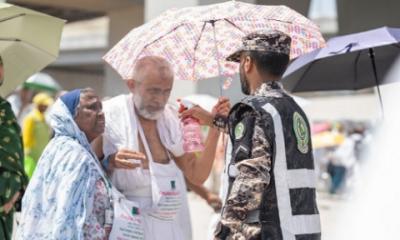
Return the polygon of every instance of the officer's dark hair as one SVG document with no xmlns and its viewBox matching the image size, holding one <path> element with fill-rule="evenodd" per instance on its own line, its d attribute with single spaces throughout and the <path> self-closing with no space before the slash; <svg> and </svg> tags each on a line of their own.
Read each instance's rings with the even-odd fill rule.
<svg viewBox="0 0 400 240">
<path fill-rule="evenodd" d="M 255 61 L 256 66 L 258 71 L 262 74 L 269 74 L 278 77 L 282 77 L 289 63 L 289 56 L 286 54 L 273 52 L 251 51 L 246 51 L 245 54 Z"/>
</svg>

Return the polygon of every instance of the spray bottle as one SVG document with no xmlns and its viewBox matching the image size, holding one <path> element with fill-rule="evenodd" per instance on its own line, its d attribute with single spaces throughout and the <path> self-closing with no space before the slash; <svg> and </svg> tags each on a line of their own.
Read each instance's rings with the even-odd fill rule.
<svg viewBox="0 0 400 240">
<path fill-rule="evenodd" d="M 181 120 L 181 121 L 183 132 L 183 142 L 184 140 L 183 147 L 185 152 L 200 152 L 204 150 L 204 146 L 202 137 L 201 128 L 199 121 L 199 120 L 193 117 L 187 117 Z M 183 113 L 182 112 L 191 108 L 195 105 L 189 101 L 183 100 L 178 100 L 179 104 L 180 104 L 179 113 Z"/>
</svg>

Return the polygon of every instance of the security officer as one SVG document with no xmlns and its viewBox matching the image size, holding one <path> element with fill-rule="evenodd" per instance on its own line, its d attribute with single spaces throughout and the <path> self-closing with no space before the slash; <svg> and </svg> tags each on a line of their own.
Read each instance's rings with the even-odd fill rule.
<svg viewBox="0 0 400 240">
<path fill-rule="evenodd" d="M 232 145 L 231 159 L 228 166 L 229 184 L 226 199 L 219 226 L 216 233 L 216 239 L 311 240 L 321 239 L 320 220 L 316 200 L 315 188 L 316 184 L 309 126 L 307 118 L 303 111 L 296 103 L 283 89 L 280 80 L 289 62 L 291 38 L 282 32 L 276 31 L 272 31 L 265 33 L 255 33 L 247 35 L 243 40 L 243 46 L 226 60 L 240 62 L 240 77 L 243 94 L 250 95 L 233 107 L 228 118 L 228 129 Z M 220 121 L 215 121 L 216 125 L 222 126 Z"/>
<path fill-rule="evenodd" d="M 227 162 L 224 173 L 228 175 L 227 188 L 222 190 L 225 201 L 220 220 L 214 238 L 224 240 L 247 240 L 251 239 L 274 240 L 321 240 L 320 220 L 316 200 L 315 188 L 316 182 L 311 144 L 310 129 L 306 116 L 303 111 L 296 103 L 283 89 L 280 80 L 289 62 L 291 38 L 282 32 L 276 31 L 271 31 L 267 33 L 253 33 L 244 37 L 242 47 L 226 59 L 240 63 L 240 80 L 243 93 L 249 95 L 231 109 L 228 118 L 219 115 L 213 116 L 197 106 L 187 111 L 184 116 L 190 115 L 197 118 L 201 121 L 229 133 L 232 147 L 231 155 L 227 158 Z M 214 108 L 218 110 L 218 104 Z"/>
<path fill-rule="evenodd" d="M 280 80 L 289 62 L 291 38 L 282 32 L 276 31 L 270 31 L 266 33 L 253 33 L 244 37 L 242 47 L 226 59 L 240 63 L 240 80 L 243 93 L 249 95 L 231 109 L 228 118 L 218 116 L 214 118 L 213 125 L 229 133 L 232 149 L 226 163 L 227 186 L 224 197 L 225 201 L 220 220 L 214 238 L 222 240 L 249 240 L 253 239 L 272 240 L 321 240 L 320 219 L 316 201 L 316 181 L 312 151 L 309 124 L 306 116 L 303 111 L 296 103 L 283 89 Z M 192 110 L 191 114 L 204 122 L 210 122 L 210 115 L 204 114 L 204 110 Z"/>
</svg>

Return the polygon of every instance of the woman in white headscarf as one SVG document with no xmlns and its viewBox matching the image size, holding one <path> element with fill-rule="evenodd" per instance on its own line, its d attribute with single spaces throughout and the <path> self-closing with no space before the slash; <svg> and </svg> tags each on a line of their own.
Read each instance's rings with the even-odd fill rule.
<svg viewBox="0 0 400 240">
<path fill-rule="evenodd" d="M 95 155 L 91 149 L 90 142 L 98 136 L 103 133 L 105 124 L 101 101 L 91 89 L 72 91 L 64 95 L 54 104 L 50 114 L 50 124 L 56 134 L 47 146 L 38 162 L 37 168 L 29 184 L 23 200 L 19 239 L 100 239 L 108 239 L 112 220 L 106 217 L 106 212 L 111 209 L 111 201 L 110 186 Z"/>
</svg>

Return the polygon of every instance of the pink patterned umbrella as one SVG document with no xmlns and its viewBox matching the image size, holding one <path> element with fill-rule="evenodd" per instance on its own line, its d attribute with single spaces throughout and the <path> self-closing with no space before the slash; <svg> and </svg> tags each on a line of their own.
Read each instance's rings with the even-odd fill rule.
<svg viewBox="0 0 400 240">
<path fill-rule="evenodd" d="M 193 80 L 204 79 L 219 76 L 231 76 L 238 71 L 237 64 L 225 60 L 226 57 L 242 45 L 242 37 L 252 32 L 260 32 L 273 29 L 282 31 L 290 35 L 292 39 L 291 59 L 324 46 L 325 42 L 317 26 L 308 19 L 295 11 L 285 6 L 274 6 L 256 5 L 234 1 L 224 3 L 202 6 L 168 10 L 153 20 L 131 31 L 104 56 L 104 60 L 110 64 L 124 79 L 131 79 L 136 61 L 142 57 L 150 55 L 162 56 L 169 60 L 174 68 L 176 79 L 187 80 Z"/>
</svg>

